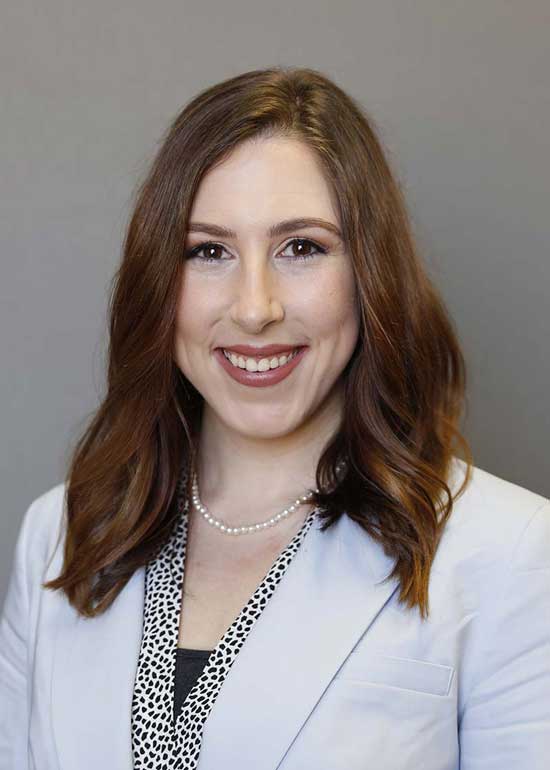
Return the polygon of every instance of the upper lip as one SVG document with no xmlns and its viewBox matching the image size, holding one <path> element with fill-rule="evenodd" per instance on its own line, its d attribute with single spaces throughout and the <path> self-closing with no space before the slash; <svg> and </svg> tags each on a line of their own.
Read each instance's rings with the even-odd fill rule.
<svg viewBox="0 0 550 770">
<path fill-rule="evenodd" d="M 246 345 L 221 346 L 223 349 L 250 357 L 263 356 L 272 356 L 288 352 L 304 346 L 300 345 L 294 345 L 290 344 L 282 345 L 272 344 L 261 347 Z"/>
</svg>

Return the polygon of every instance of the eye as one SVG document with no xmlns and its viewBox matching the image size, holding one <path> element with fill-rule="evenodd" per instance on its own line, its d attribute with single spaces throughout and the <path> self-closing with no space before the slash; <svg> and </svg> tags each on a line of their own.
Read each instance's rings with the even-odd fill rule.
<svg viewBox="0 0 550 770">
<path fill-rule="evenodd" d="M 214 262 L 223 261 L 217 256 L 211 256 L 214 251 L 218 249 L 223 249 L 222 245 L 212 242 L 204 242 L 186 251 L 184 255 L 186 259 L 192 259 L 196 257 L 206 262 Z M 210 256 L 201 256 L 200 253 L 205 249 Z"/>
<path fill-rule="evenodd" d="M 307 248 L 305 253 L 301 252 L 297 254 L 291 254 L 289 259 L 302 260 L 306 260 L 311 259 L 319 254 L 326 254 L 327 249 L 317 244 L 313 241 L 309 239 L 299 238 L 293 238 L 287 245 L 284 250 L 295 243 L 297 249 Z M 307 253 L 307 250 L 312 248 L 313 247 L 313 253 Z"/>
<path fill-rule="evenodd" d="M 301 250 L 306 249 L 306 251 L 296 254 L 289 255 L 288 258 L 292 260 L 305 261 L 313 258 L 319 254 L 325 254 L 328 250 L 310 239 L 300 238 L 295 238 L 287 243 L 284 250 L 293 245 L 293 247 Z M 204 262 L 219 262 L 224 261 L 215 250 L 225 250 L 221 244 L 209 241 L 201 243 L 194 247 L 186 251 L 184 255 L 186 259 L 198 258 Z M 313 247 L 313 253 L 308 253 L 311 247 Z M 204 251 L 206 255 L 200 253 Z"/>
</svg>

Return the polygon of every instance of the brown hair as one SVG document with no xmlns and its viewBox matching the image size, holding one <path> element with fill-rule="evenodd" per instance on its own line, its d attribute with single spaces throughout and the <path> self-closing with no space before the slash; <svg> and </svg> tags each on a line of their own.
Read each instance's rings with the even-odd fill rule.
<svg viewBox="0 0 550 770">
<path fill-rule="evenodd" d="M 391 577 L 399 576 L 401 601 L 428 616 L 428 576 L 444 524 L 452 511 L 453 497 L 447 482 L 456 444 L 466 462 L 466 477 L 455 498 L 464 490 L 471 476 L 472 454 L 458 427 L 465 395 L 465 363 L 450 319 L 417 254 L 403 196 L 370 120 L 355 101 L 320 72 L 311 69 L 277 67 L 247 72 L 212 86 L 196 96 L 172 122 L 147 176 L 138 189 L 110 299 L 110 339 L 106 396 L 77 443 L 70 460 L 66 488 L 67 524 L 62 573 L 44 587 L 63 590 L 72 606 L 89 618 L 106 611 L 137 568 L 147 563 L 171 531 L 176 513 L 174 499 L 183 463 L 194 462 L 203 399 L 177 367 L 173 358 L 173 338 L 187 220 L 202 175 L 249 138 L 280 135 L 301 140 L 315 151 L 337 202 L 344 241 L 354 268 L 361 320 L 358 343 L 345 370 L 345 409 L 341 426 L 318 460 L 316 483 L 320 491 L 312 500 L 320 507 L 326 530 L 344 511 L 382 544 L 387 554 L 397 558 Z M 344 478 L 338 479 L 336 466 L 343 457 L 349 462 Z"/>
</svg>

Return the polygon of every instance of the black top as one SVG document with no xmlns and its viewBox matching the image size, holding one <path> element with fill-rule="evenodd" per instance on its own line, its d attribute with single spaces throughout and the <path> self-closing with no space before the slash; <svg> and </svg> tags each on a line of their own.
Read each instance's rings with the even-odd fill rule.
<svg viewBox="0 0 550 770">
<path fill-rule="evenodd" d="M 212 650 L 197 650 L 177 647 L 175 682 L 174 709 L 174 720 L 178 717 L 179 713 L 188 694 L 195 684 L 200 675 L 201 675 Z"/>
</svg>

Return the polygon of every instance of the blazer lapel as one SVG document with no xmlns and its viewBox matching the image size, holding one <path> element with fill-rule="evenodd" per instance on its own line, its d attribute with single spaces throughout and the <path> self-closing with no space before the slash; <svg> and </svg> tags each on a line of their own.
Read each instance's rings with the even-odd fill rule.
<svg viewBox="0 0 550 770">
<path fill-rule="evenodd" d="M 344 513 L 333 527 L 322 533 L 316 520 L 261 615 L 247 637 L 224 682 L 204 726 L 202 747 L 198 765 L 199 770 L 216 770 L 227 765 L 227 757 L 237 757 L 240 770 L 273 770 L 278 767 L 298 732 L 344 660 L 397 588 L 397 579 L 383 582 L 393 568 L 394 560 L 388 557 L 381 546 Z"/>
<path fill-rule="evenodd" d="M 53 665 L 51 703 L 53 728 L 61 770 L 96 770 L 101 767 L 115 770 L 132 770 L 131 731 L 131 701 L 142 632 L 144 591 L 144 567 L 135 572 L 114 603 L 103 615 L 90 619 L 79 617 L 74 609 L 65 604 L 57 619 L 55 654 Z"/>
</svg>

